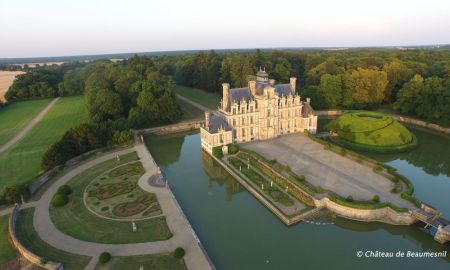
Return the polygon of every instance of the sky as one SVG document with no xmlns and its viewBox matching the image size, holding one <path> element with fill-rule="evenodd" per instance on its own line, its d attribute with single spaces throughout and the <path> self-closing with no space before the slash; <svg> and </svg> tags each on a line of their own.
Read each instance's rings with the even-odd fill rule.
<svg viewBox="0 0 450 270">
<path fill-rule="evenodd" d="M 211 49 L 312 47 L 402 46 L 417 45 L 450 44 L 450 0 L 378 0 L 374 1 L 354 0 L 269 0 L 229 0 L 223 1 L 209 0 L 48 0 L 0 0 L 0 58 L 58 56 L 178 50 Z"/>
</svg>

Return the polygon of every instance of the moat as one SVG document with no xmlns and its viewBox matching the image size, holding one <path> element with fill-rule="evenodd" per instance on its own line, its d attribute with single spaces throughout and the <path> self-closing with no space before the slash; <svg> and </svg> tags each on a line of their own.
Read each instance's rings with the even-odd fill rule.
<svg viewBox="0 0 450 270">
<path fill-rule="evenodd" d="M 394 226 L 377 223 L 366 223 L 350 221 L 329 215 L 311 220 L 314 224 L 304 222 L 293 226 L 287 227 L 245 190 L 222 168 L 200 149 L 199 133 L 185 133 L 158 137 L 149 136 L 147 141 L 152 154 L 163 171 L 184 211 L 213 261 L 218 269 L 295 269 L 299 267 L 307 269 L 331 267 L 339 269 L 377 269 L 381 268 L 414 269 L 448 269 L 450 265 L 450 258 L 410 258 L 357 258 L 356 252 L 369 250 L 393 252 L 402 251 L 450 251 L 450 244 L 442 245 L 433 240 L 432 236 L 421 231 L 419 226 Z M 368 155 L 394 167 L 414 183 L 416 196 L 440 210 L 445 217 L 450 216 L 450 138 L 415 129 L 411 129 L 419 139 L 419 147 L 408 153 L 385 155 Z"/>
</svg>

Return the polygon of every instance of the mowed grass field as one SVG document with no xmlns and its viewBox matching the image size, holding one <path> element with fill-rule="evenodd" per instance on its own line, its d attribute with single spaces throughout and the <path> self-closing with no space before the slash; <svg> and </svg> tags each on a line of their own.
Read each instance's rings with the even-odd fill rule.
<svg viewBox="0 0 450 270">
<path fill-rule="evenodd" d="M 0 146 L 8 142 L 12 138 L 41 111 L 50 103 L 51 99 L 42 99 L 40 100 L 35 100 L 16 102 L 8 105 L 0 109 Z"/>
<path fill-rule="evenodd" d="M 182 120 L 190 120 L 194 119 L 203 118 L 204 116 L 204 112 L 196 107 L 178 98 L 176 99 L 181 108 L 182 114 Z"/>
<path fill-rule="evenodd" d="M 213 110 L 216 110 L 220 102 L 221 98 L 219 94 L 209 93 L 205 91 L 198 89 L 183 86 L 177 85 L 176 85 L 174 91 L 175 89 L 175 93 L 185 97 L 204 106 L 209 108 Z"/>
<path fill-rule="evenodd" d="M 67 97 L 60 98 L 44 117 L 25 137 L 10 148 L 0 156 L 0 190 L 6 185 L 22 183 L 28 182 L 34 180 L 40 171 L 41 159 L 44 154 L 51 145 L 60 139 L 67 130 L 84 122 L 88 122 L 88 114 L 85 104 L 85 100 L 83 96 Z"/>
</svg>

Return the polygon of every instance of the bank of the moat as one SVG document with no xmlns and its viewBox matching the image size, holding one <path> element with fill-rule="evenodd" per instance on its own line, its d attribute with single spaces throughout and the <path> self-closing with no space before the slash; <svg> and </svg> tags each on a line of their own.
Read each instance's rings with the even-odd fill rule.
<svg viewBox="0 0 450 270">
<path fill-rule="evenodd" d="M 152 153 L 172 187 L 175 194 L 188 218 L 218 269 L 294 269 L 299 266 L 317 269 L 327 268 L 366 269 L 392 268 L 403 269 L 447 269 L 450 265 L 450 259 L 435 258 L 431 259 L 384 259 L 356 258 L 356 251 L 363 250 L 397 251 L 450 250 L 449 244 L 441 245 L 433 240 L 431 236 L 420 231 L 417 226 L 394 226 L 377 223 L 364 223 L 335 218 L 331 215 L 313 221 L 322 224 L 326 222 L 335 225 L 314 225 L 305 222 L 287 228 L 251 195 L 244 190 L 238 183 L 206 154 L 199 149 L 200 140 L 197 133 L 169 135 L 163 137 L 148 137 L 147 142 Z M 414 183 L 417 197 L 430 203 L 442 211 L 445 216 L 450 216 L 449 201 L 450 181 L 449 164 L 450 143 L 449 139 L 426 133 L 425 137 L 416 132 L 420 140 L 430 147 L 423 148 L 419 147 L 411 152 L 397 156 L 391 155 L 389 164 L 397 169 Z M 432 188 L 435 192 L 420 190 L 424 185 Z M 432 143 L 441 140 L 438 144 Z"/>
</svg>

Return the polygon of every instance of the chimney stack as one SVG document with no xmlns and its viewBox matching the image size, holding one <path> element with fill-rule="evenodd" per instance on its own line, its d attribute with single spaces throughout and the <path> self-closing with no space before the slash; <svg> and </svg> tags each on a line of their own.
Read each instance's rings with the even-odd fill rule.
<svg viewBox="0 0 450 270">
<path fill-rule="evenodd" d="M 255 96 L 256 92 L 256 81 L 253 80 L 248 82 L 248 86 L 253 96 Z"/>
<path fill-rule="evenodd" d="M 205 112 L 205 129 L 209 131 L 209 124 L 210 116 L 210 112 Z"/>
<path fill-rule="evenodd" d="M 291 77 L 290 80 L 290 84 L 292 93 L 294 94 L 296 91 L 296 82 L 297 78 L 293 77 Z"/>
<path fill-rule="evenodd" d="M 311 98 L 306 98 L 306 102 L 309 104 L 311 100 Z"/>
<path fill-rule="evenodd" d="M 222 108 L 224 111 L 228 109 L 229 97 L 230 84 L 228 83 L 224 83 L 222 84 L 223 90 L 223 108 Z"/>
</svg>

